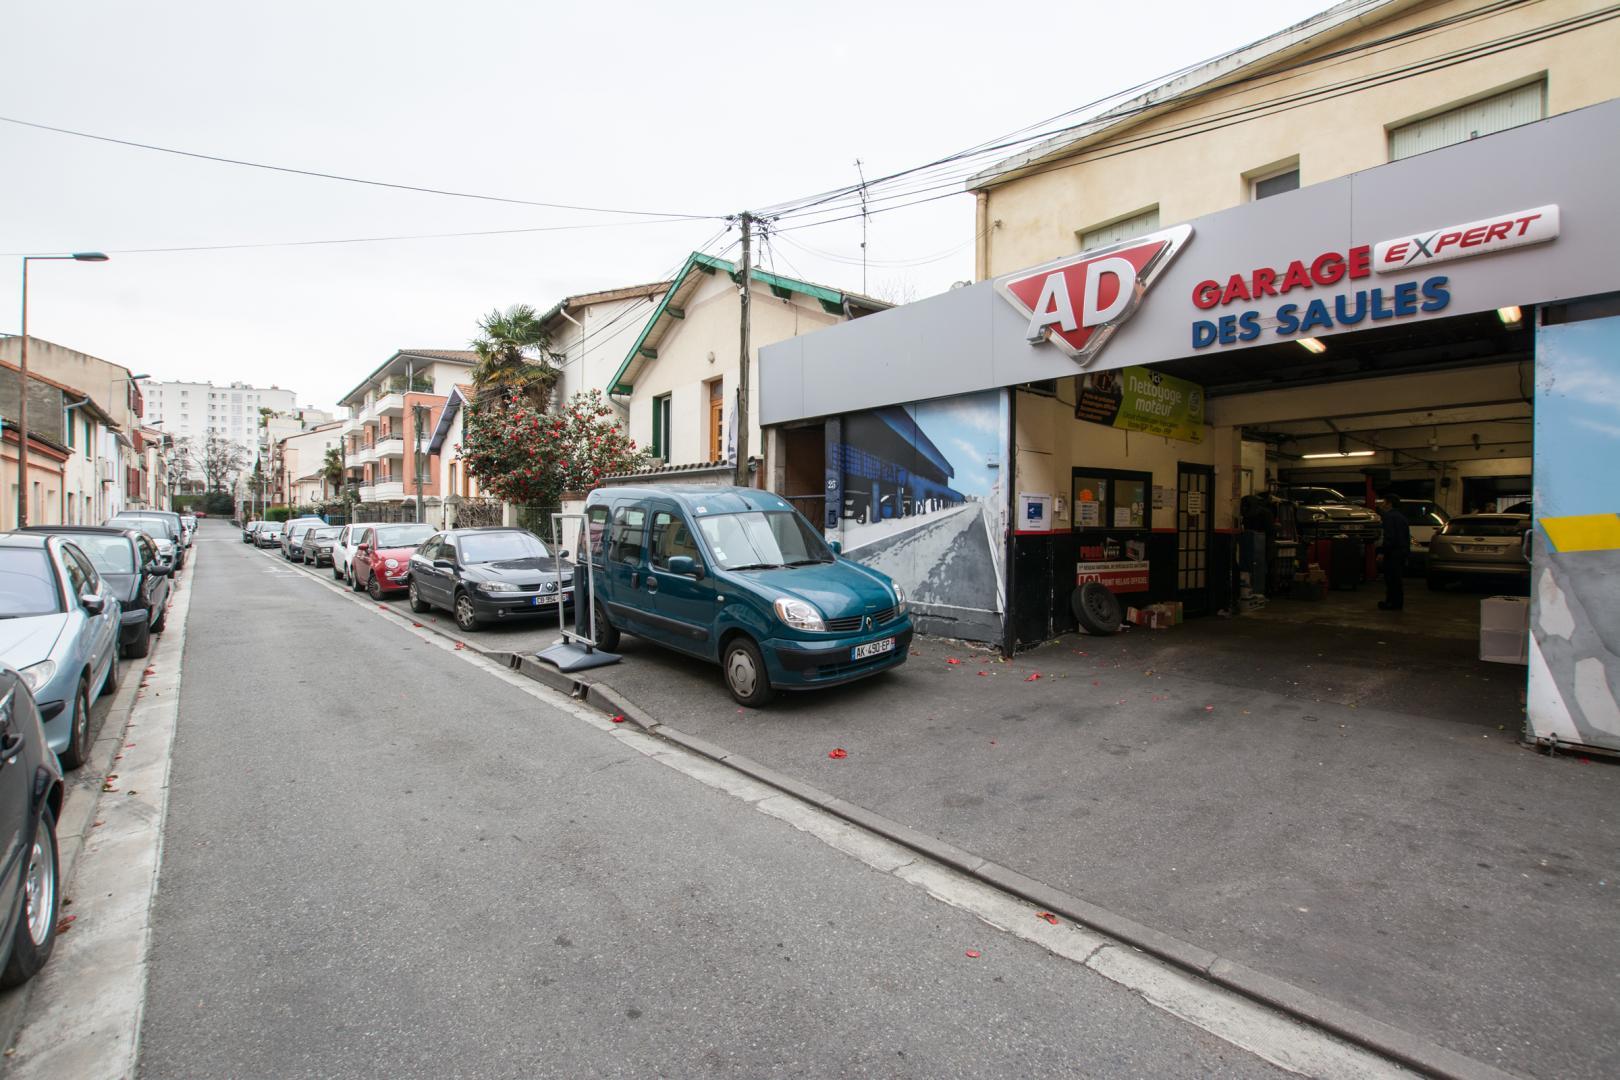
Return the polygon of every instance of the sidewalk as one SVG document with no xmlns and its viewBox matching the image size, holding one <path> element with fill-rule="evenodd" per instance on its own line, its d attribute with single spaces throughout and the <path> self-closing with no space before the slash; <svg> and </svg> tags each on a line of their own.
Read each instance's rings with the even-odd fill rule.
<svg viewBox="0 0 1620 1080">
<path fill-rule="evenodd" d="M 1476 661 L 1470 641 L 1390 631 L 1378 637 L 1353 628 L 1249 618 L 1196 620 L 1168 632 L 1135 631 L 1108 639 L 1067 637 L 1003 663 L 992 653 L 941 639 L 919 639 L 908 664 L 886 676 L 814 694 L 782 696 L 766 710 L 740 710 L 724 692 L 718 671 L 626 636 L 623 663 L 586 674 L 660 721 L 1124 916 L 1493 1065 L 1534 1078 L 1620 1075 L 1620 873 L 1613 840 L 1620 815 L 1620 768 L 1570 757 L 1548 758 L 1517 746 L 1522 671 Z M 484 651 L 531 653 L 556 638 L 548 626 L 496 627 L 464 636 L 440 616 L 432 624 Z"/>
</svg>

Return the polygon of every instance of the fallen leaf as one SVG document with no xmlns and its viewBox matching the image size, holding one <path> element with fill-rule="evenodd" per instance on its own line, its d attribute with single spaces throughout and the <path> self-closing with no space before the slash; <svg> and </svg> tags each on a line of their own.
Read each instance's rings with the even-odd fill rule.
<svg viewBox="0 0 1620 1080">
<path fill-rule="evenodd" d="M 1036 673 L 1032 673 L 1023 681 L 1035 681 L 1041 678 L 1041 676 L 1037 671 Z"/>
<path fill-rule="evenodd" d="M 134 789 L 130 789 L 124 793 L 129 796 L 137 795 L 138 791 Z"/>
<path fill-rule="evenodd" d="M 991 739 L 990 741 L 990 745 L 993 746 L 997 745 L 997 741 L 995 739 Z"/>
<path fill-rule="evenodd" d="M 611 721 L 617 724 L 625 722 L 625 717 L 622 715 L 615 715 L 611 717 Z"/>
<path fill-rule="evenodd" d="M 461 651 L 465 649 L 465 645 L 459 641 L 454 644 L 454 650 Z"/>
<path fill-rule="evenodd" d="M 977 673 L 980 676 L 987 676 L 990 674 L 986 671 L 982 670 Z"/>
<path fill-rule="evenodd" d="M 150 675 L 155 674 L 155 668 L 148 667 L 143 670 L 143 675 Z"/>
<path fill-rule="evenodd" d="M 413 621 L 412 626 L 416 628 L 424 627 L 422 623 Z"/>
<path fill-rule="evenodd" d="M 1046 911 L 1036 911 L 1036 917 L 1043 919 L 1053 925 L 1059 925 L 1059 919 L 1053 913 Z"/>
<path fill-rule="evenodd" d="M 846 750 L 842 748 L 834 748 L 828 752 L 828 757 L 834 759 L 846 759 L 848 755 Z"/>
<path fill-rule="evenodd" d="M 978 950 L 970 949 L 965 952 L 966 957 L 971 958 L 979 958 L 981 954 Z"/>
<path fill-rule="evenodd" d="M 55 931 L 59 934 L 66 932 L 76 920 L 76 915 L 68 915 L 61 918 L 58 922 Z"/>
<path fill-rule="evenodd" d="M 132 742 L 125 744 L 125 749 L 135 748 L 136 744 Z"/>
<path fill-rule="evenodd" d="M 99 827 L 105 824 L 104 820 L 97 820 L 93 822 L 93 827 Z"/>
<path fill-rule="evenodd" d="M 959 665 L 963 662 L 957 658 L 947 658 L 946 663 L 950 665 Z"/>
</svg>

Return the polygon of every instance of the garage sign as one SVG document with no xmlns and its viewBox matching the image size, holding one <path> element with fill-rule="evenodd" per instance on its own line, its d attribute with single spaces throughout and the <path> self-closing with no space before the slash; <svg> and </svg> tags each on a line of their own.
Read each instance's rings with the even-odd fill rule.
<svg viewBox="0 0 1620 1080">
<path fill-rule="evenodd" d="M 1050 341 L 1084 368 L 1104 346 L 1111 335 L 1136 311 L 1147 291 L 1185 245 L 1192 233 L 1192 226 L 1184 224 L 1144 236 L 1079 253 L 998 279 L 995 287 L 1002 297 L 1029 320 L 1025 337 L 1032 345 Z"/>
<path fill-rule="evenodd" d="M 1553 204 L 1381 242 L 1374 247 L 1373 268 L 1379 273 L 1390 273 L 1441 262 L 1481 255 L 1556 239 L 1559 233 L 1559 207 Z"/>
</svg>

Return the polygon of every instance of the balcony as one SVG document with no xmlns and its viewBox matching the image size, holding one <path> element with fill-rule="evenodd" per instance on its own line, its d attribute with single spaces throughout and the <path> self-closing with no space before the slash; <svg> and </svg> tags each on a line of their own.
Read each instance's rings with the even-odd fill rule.
<svg viewBox="0 0 1620 1080">
<path fill-rule="evenodd" d="M 403 500 L 405 496 L 404 485 L 401 480 L 385 478 L 380 480 L 368 489 L 363 488 L 362 491 L 370 490 L 373 494 L 365 501 L 373 501 L 382 502 Z"/>
<path fill-rule="evenodd" d="M 346 439 L 352 436 L 359 434 L 361 430 L 361 423 L 359 417 L 356 416 L 347 420 L 339 430 L 340 437 Z"/>
<path fill-rule="evenodd" d="M 375 501 L 375 485 L 360 484 L 356 489 L 359 500 L 364 503 Z"/>
<path fill-rule="evenodd" d="M 362 446 L 348 456 L 347 461 L 348 465 L 362 465 L 376 462 L 379 457 L 376 445 Z"/>
<path fill-rule="evenodd" d="M 372 460 L 388 457 L 403 457 L 404 451 L 404 444 L 402 434 L 397 433 L 378 436 L 374 446 L 375 456 Z"/>
<path fill-rule="evenodd" d="M 372 407 L 372 411 L 375 416 L 403 416 L 404 400 L 403 393 L 395 391 L 379 396 Z"/>
</svg>

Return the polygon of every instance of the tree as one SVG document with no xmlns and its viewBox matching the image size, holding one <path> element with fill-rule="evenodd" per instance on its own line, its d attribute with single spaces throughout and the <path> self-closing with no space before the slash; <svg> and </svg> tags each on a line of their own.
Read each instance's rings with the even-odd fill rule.
<svg viewBox="0 0 1620 1080">
<path fill-rule="evenodd" d="M 534 309 L 527 304 L 516 304 L 505 311 L 493 310 L 479 322 L 480 336 L 471 343 L 480 360 L 471 373 L 480 399 L 485 402 L 496 402 L 515 391 L 535 409 L 545 409 L 559 372 L 543 360 L 549 350 L 549 336 Z"/>
<path fill-rule="evenodd" d="M 326 450 L 323 459 L 322 472 L 323 478 L 328 488 L 334 492 L 341 490 L 344 476 L 345 468 L 342 450 L 338 447 L 331 447 Z"/>
<path fill-rule="evenodd" d="M 190 478 L 196 467 L 191 440 L 187 438 L 178 438 L 169 449 L 164 464 L 165 476 L 171 492 L 181 491 L 185 482 Z"/>
<path fill-rule="evenodd" d="M 597 486 L 603 476 L 636 470 L 644 463 L 644 455 L 616 421 L 614 411 L 597 389 L 574 395 L 558 414 L 542 412 L 513 388 L 500 398 L 476 401 L 466 406 L 464 439 L 458 450 L 468 473 L 478 479 L 484 488 L 509 503 L 555 506 L 564 492 L 585 492 Z"/>
<path fill-rule="evenodd" d="M 246 451 L 239 445 L 211 431 L 207 436 L 201 451 L 201 466 L 207 491 L 223 491 L 230 487 L 246 462 Z"/>
</svg>

